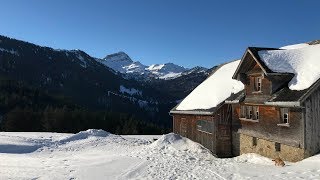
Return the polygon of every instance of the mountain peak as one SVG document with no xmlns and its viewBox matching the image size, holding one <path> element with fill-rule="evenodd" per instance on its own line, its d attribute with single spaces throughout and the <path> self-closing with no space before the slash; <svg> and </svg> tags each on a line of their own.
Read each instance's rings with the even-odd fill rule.
<svg viewBox="0 0 320 180">
<path fill-rule="evenodd" d="M 108 55 L 104 58 L 104 60 L 109 61 L 122 61 L 129 62 L 133 62 L 133 61 L 125 52 L 122 51 Z"/>
</svg>

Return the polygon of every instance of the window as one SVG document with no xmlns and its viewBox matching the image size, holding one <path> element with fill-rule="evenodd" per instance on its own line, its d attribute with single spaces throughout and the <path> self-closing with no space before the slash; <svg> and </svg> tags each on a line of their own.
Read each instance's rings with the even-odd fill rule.
<svg viewBox="0 0 320 180">
<path fill-rule="evenodd" d="M 280 150 L 281 152 L 281 144 L 276 142 L 275 145 L 275 151 L 279 152 Z"/>
<path fill-rule="evenodd" d="M 197 123 L 197 130 L 203 132 L 209 133 L 213 133 L 214 125 L 213 127 L 213 122 L 205 120 L 198 120 Z"/>
<path fill-rule="evenodd" d="M 252 119 L 252 106 L 247 106 L 247 113 L 246 118 L 248 119 Z"/>
<path fill-rule="evenodd" d="M 289 124 L 289 109 L 287 108 L 282 108 L 280 109 L 281 115 L 281 123 L 285 124 Z"/>
<path fill-rule="evenodd" d="M 257 146 L 257 139 L 258 138 L 254 137 L 252 139 L 252 144 L 253 146 Z"/>
<path fill-rule="evenodd" d="M 259 107 L 257 106 L 241 106 L 240 109 L 241 113 L 240 111 L 240 118 L 246 119 L 259 120 L 260 115 L 259 114 Z"/>
<path fill-rule="evenodd" d="M 261 91 L 262 82 L 262 78 L 260 77 L 255 77 L 254 80 L 255 81 L 254 86 L 254 90 L 257 91 Z"/>
<path fill-rule="evenodd" d="M 257 106 L 253 106 L 253 118 L 251 119 L 258 120 L 259 120 L 259 107 Z"/>
<path fill-rule="evenodd" d="M 246 106 L 241 106 L 240 109 L 241 107 L 240 118 L 246 118 Z"/>
</svg>

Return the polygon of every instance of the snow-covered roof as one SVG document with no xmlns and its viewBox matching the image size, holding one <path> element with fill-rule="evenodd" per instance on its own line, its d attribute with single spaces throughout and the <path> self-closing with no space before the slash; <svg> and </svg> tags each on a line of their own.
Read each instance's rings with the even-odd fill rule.
<svg viewBox="0 0 320 180">
<path fill-rule="evenodd" d="M 240 60 L 238 60 L 220 66 L 214 73 L 198 86 L 175 108 L 179 111 L 198 110 L 203 110 L 210 109 L 215 107 L 224 101 L 233 93 L 237 93 L 245 88 L 244 87 L 243 83 L 239 81 L 231 78 L 239 64 Z"/>
<path fill-rule="evenodd" d="M 295 75 L 288 85 L 290 90 L 303 90 L 308 88 L 320 78 L 320 44 L 314 45 L 300 44 L 296 46 L 291 46 L 283 47 L 283 50 L 263 50 L 258 52 L 259 56 L 261 59 L 269 69 L 275 72 L 284 73 L 291 73 L 295 74 Z"/>
<path fill-rule="evenodd" d="M 288 45 L 286 46 L 280 47 L 280 49 L 288 49 L 286 50 L 291 49 L 297 49 L 307 47 L 310 45 L 306 43 L 301 43 L 299 44 Z"/>
</svg>

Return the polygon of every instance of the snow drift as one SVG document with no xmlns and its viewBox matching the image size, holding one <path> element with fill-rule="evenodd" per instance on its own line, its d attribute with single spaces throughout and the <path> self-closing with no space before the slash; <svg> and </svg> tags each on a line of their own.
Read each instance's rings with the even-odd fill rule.
<svg viewBox="0 0 320 180">
<path fill-rule="evenodd" d="M 66 138 L 59 141 L 61 143 L 67 143 L 73 141 L 81 140 L 86 139 L 90 137 L 106 137 L 112 134 L 110 133 L 100 129 L 99 130 L 95 129 L 87 129 L 89 130 L 78 132 L 80 133 L 77 133 Z"/>
<path fill-rule="evenodd" d="M 209 152 L 208 150 L 201 145 L 195 142 L 190 140 L 191 139 L 186 138 L 174 133 L 170 133 L 160 137 L 160 138 L 151 144 L 150 143 L 150 147 L 158 149 L 171 148 L 173 148 L 180 151 L 188 151 L 201 153 L 206 151 Z"/>
</svg>

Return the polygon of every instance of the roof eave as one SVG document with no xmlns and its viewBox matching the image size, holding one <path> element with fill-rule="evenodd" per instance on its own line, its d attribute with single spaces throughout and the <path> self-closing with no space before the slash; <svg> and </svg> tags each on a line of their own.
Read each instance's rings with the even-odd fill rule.
<svg viewBox="0 0 320 180">
<path fill-rule="evenodd" d="M 213 115 L 214 113 L 215 112 L 202 111 L 190 110 L 180 111 L 176 110 L 172 110 L 171 112 L 170 110 L 170 114 L 181 114 L 196 115 Z"/>
<path fill-rule="evenodd" d="M 226 100 L 225 103 L 228 104 L 237 104 L 241 102 L 238 100 Z"/>
<path fill-rule="evenodd" d="M 302 107 L 300 102 L 298 101 L 279 101 L 277 102 L 266 102 L 263 104 L 268 105 L 276 106 L 287 107 L 295 107 L 299 108 L 299 107 L 301 108 Z"/>
</svg>

